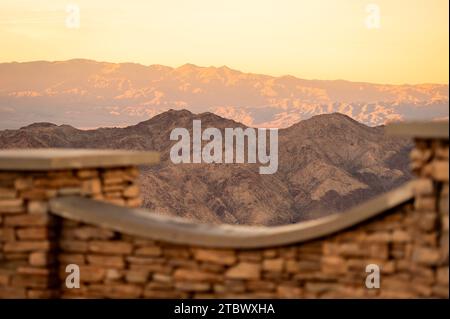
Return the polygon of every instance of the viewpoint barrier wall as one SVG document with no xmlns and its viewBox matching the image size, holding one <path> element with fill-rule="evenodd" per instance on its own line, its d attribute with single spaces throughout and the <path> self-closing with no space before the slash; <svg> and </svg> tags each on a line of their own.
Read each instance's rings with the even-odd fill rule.
<svg viewBox="0 0 450 319">
<path fill-rule="evenodd" d="M 384 298 L 437 297 L 448 298 L 448 225 L 448 172 L 449 162 L 448 123 L 397 125 L 388 129 L 393 133 L 414 137 L 415 146 L 411 153 L 411 168 L 417 177 L 414 181 L 344 213 L 306 223 L 269 228 L 234 226 L 197 225 L 174 218 L 155 216 L 140 209 L 137 165 L 158 163 L 158 155 L 153 153 L 87 150 L 13 150 L 0 152 L 0 298 L 218 298 L 222 297 L 253 298 L 376 297 Z M 78 265 L 80 272 L 80 288 L 67 288 L 66 265 Z M 367 266 L 373 264 L 380 268 L 380 288 L 366 288 Z"/>
</svg>

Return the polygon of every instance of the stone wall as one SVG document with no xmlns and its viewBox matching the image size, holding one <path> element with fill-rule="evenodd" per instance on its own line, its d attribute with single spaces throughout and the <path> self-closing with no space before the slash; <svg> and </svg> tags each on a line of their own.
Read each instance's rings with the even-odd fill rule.
<svg viewBox="0 0 450 319">
<path fill-rule="evenodd" d="M 61 264 L 60 276 L 66 276 L 64 264 L 73 263 L 80 265 L 82 285 L 80 289 L 68 289 L 61 285 L 62 297 L 195 298 L 215 298 L 228 297 L 263 298 L 365 297 L 448 297 L 448 264 L 445 258 L 445 253 L 439 246 L 437 214 L 429 211 L 425 216 L 414 210 L 413 204 L 408 204 L 374 220 L 335 235 L 311 242 L 274 248 L 245 250 L 227 249 L 208 249 L 183 245 L 175 245 L 130 236 L 69 221 L 64 222 L 59 260 Z M 378 264 L 381 269 L 381 289 L 367 289 L 365 285 L 367 264 Z"/>
<path fill-rule="evenodd" d="M 63 231 L 60 219 L 50 213 L 48 207 L 48 200 L 58 196 L 68 196 L 79 195 L 110 202 L 119 205 L 131 207 L 136 207 L 140 206 L 139 188 L 135 182 L 139 172 L 134 166 L 124 168 L 61 170 L 44 172 L 38 171 L 12 171 L 8 172 L 0 171 L 0 298 L 42 298 L 59 297 L 58 257 L 60 246 L 64 249 L 64 242 L 60 241 L 60 237 Z"/>
<path fill-rule="evenodd" d="M 48 198 L 76 194 L 131 207 L 139 206 L 139 190 L 135 183 L 138 171 L 134 167 L 101 169 L 40 172 L 1 172 L 0 201 L 0 298 L 70 298 L 74 297 L 109 298 L 206 298 L 234 297 L 255 298 L 374 297 L 388 298 L 435 297 L 448 298 L 448 140 L 416 140 L 416 146 L 411 154 L 412 169 L 418 176 L 414 189 L 415 198 L 409 202 L 345 230 L 316 240 L 278 247 L 251 249 L 218 249 L 197 247 L 189 244 L 181 245 L 152 240 L 151 235 L 142 238 L 52 215 L 48 210 Z M 381 288 L 368 290 L 365 285 L 367 264 L 377 264 L 381 269 Z M 81 288 L 68 289 L 65 284 L 67 264 L 80 265 Z"/>
<path fill-rule="evenodd" d="M 417 177 L 415 191 L 415 211 L 427 216 L 431 212 L 438 212 L 437 230 L 438 240 L 444 254 L 443 258 L 448 262 L 449 244 L 449 146 L 448 140 L 436 139 L 415 139 L 415 147 L 410 154 L 411 160 L 411 169 Z"/>
</svg>

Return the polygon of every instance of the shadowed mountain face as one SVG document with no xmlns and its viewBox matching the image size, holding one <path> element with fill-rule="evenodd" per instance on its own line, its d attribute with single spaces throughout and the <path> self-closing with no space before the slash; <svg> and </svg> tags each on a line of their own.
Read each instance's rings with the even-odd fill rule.
<svg viewBox="0 0 450 319">
<path fill-rule="evenodd" d="M 335 81 L 304 80 L 291 76 L 276 77 L 244 73 L 224 67 L 203 67 L 187 64 L 178 68 L 173 68 L 157 65 L 146 66 L 129 63 L 106 63 L 87 60 L 70 60 L 61 62 L 0 63 L 0 129 L 9 128 L 16 129 L 29 123 L 39 121 L 49 121 L 59 124 L 68 124 L 81 128 L 96 128 L 100 126 L 125 126 L 141 121 L 170 109 L 189 109 L 195 113 L 210 112 L 238 121 L 249 126 L 284 128 L 315 115 L 336 112 L 343 113 L 369 126 L 381 125 L 391 121 L 403 120 L 448 118 L 448 85 L 431 84 L 413 85 L 388 85 L 352 82 L 339 80 Z"/>
<path fill-rule="evenodd" d="M 185 110 L 178 111 L 170 110 L 138 124 L 123 128 L 102 128 L 94 130 L 79 130 L 67 125 L 58 126 L 50 123 L 36 123 L 17 130 L 0 130 L 0 148 L 27 148 L 46 147 L 79 148 L 105 148 L 161 151 L 162 161 L 159 166 L 144 169 L 141 180 L 144 201 L 144 205 L 158 213 L 186 217 L 203 222 L 263 225 L 275 225 L 292 223 L 341 211 L 401 184 L 411 177 L 408 168 L 408 153 L 411 147 L 408 141 L 386 137 L 383 127 L 368 127 L 344 115 L 336 113 L 316 116 L 279 131 L 279 161 L 278 172 L 272 175 L 260 175 L 258 171 L 259 164 L 173 164 L 169 158 L 170 147 L 176 142 L 169 139 L 171 130 L 177 127 L 188 128 L 192 134 L 192 119 L 201 119 L 203 128 L 214 127 L 221 129 L 228 127 L 245 127 L 245 125 L 210 113 L 194 114 Z"/>
</svg>

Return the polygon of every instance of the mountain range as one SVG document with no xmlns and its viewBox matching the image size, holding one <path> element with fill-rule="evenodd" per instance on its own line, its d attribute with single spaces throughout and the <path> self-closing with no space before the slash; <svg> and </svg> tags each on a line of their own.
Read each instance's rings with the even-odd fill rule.
<svg viewBox="0 0 450 319">
<path fill-rule="evenodd" d="M 29 123 L 47 121 L 59 124 L 68 124 L 81 129 L 116 126 L 123 127 L 142 121 L 171 109 L 188 109 L 195 113 L 211 112 L 253 127 L 272 127 L 285 128 L 315 115 L 337 112 L 345 114 L 360 122 L 370 126 L 382 125 L 393 121 L 435 119 L 448 119 L 449 88 L 447 84 L 391 85 L 343 81 L 307 80 L 289 76 L 276 77 L 267 75 L 245 73 L 225 67 L 202 67 L 190 64 L 175 68 L 159 65 L 146 66 L 132 63 L 111 63 L 77 59 L 57 62 L 40 61 L 20 63 L 0 63 L 0 129 L 16 129 Z"/>
<path fill-rule="evenodd" d="M 341 211 L 397 186 L 411 178 L 408 167 L 408 153 L 413 145 L 407 140 L 385 136 L 383 126 L 370 127 L 340 113 L 317 115 L 279 130 L 279 164 L 277 173 L 270 175 L 260 175 L 256 164 L 173 164 L 169 157 L 170 148 L 176 142 L 169 139 L 171 130 L 177 127 L 188 128 L 192 134 L 192 121 L 200 118 L 203 127 L 215 127 L 223 130 L 227 127 L 246 127 L 246 125 L 210 112 L 195 114 L 187 110 L 169 110 L 137 124 L 121 128 L 104 128 L 81 130 L 69 125 L 58 125 L 51 123 L 36 123 L 14 130 L 0 130 L 0 148 L 44 148 L 48 147 L 71 148 L 101 148 L 161 151 L 161 163 L 157 166 L 143 169 L 141 180 L 144 206 L 159 214 L 180 216 L 208 223 L 220 223 L 262 225 L 276 225 L 293 223 Z"/>
</svg>

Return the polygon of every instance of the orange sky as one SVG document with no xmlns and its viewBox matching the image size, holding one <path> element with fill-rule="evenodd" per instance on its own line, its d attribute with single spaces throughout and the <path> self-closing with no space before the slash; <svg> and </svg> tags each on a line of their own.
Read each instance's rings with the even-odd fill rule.
<svg viewBox="0 0 450 319">
<path fill-rule="evenodd" d="M 253 1 L 231 0 L 224 1 L 208 0 L 135 0 L 118 2 L 86 0 L 65 1 L 61 0 L 2 0 L 0 7 L 0 61 L 63 60 L 74 58 L 87 58 L 104 61 L 119 62 L 131 62 L 177 66 L 190 62 L 201 66 L 225 65 L 242 71 L 275 75 L 289 74 L 308 79 L 341 79 L 385 83 L 448 83 L 449 33 L 448 0 L 307 0 L 257 0 Z M 79 29 L 68 17 L 66 10 L 68 3 L 75 3 L 80 10 Z M 374 11 L 366 12 L 370 3 L 376 4 L 379 11 L 379 20 L 374 19 Z"/>
</svg>

